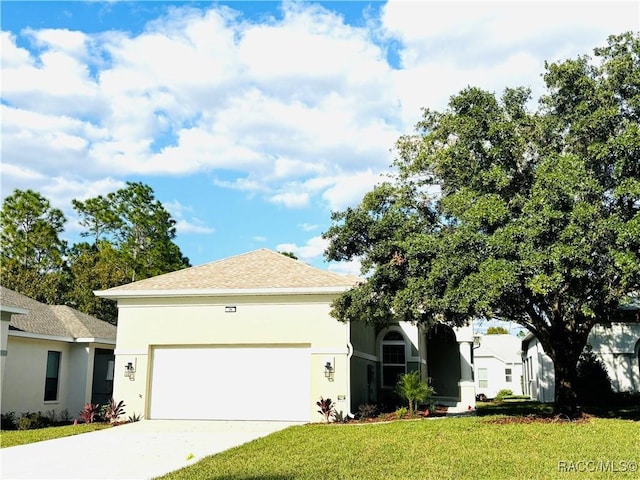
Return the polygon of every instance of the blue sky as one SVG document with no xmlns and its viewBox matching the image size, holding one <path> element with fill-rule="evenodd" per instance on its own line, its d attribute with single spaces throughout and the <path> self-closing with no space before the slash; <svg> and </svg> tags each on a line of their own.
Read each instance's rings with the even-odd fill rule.
<svg viewBox="0 0 640 480">
<path fill-rule="evenodd" d="M 78 240 L 79 227 L 70 202 L 114 191 L 130 180 L 147 183 L 178 222 L 177 243 L 195 265 L 262 247 L 295 252 L 302 260 L 322 268 L 357 274 L 358 264 L 326 264 L 321 233 L 330 226 L 330 213 L 356 204 L 388 168 L 393 159 L 392 146 L 400 135 L 410 133 L 423 107 L 442 110 L 451 96 L 470 84 L 500 93 L 507 86 L 528 86 L 539 96 L 544 63 L 591 53 L 593 48 L 604 44 L 608 35 L 640 28 L 640 5 L 635 2 L 287 2 L 2 2 L 2 136 L 1 191 L 3 199 L 15 189 L 35 189 L 64 211 L 68 219 L 65 236 L 71 243 Z"/>
</svg>

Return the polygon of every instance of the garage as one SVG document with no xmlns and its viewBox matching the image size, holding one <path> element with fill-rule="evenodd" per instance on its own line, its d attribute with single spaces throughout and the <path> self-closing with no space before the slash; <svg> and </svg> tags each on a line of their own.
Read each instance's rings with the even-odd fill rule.
<svg viewBox="0 0 640 480">
<path fill-rule="evenodd" d="M 226 345 L 199 347 L 186 346 L 164 347 L 153 347 L 152 354 L 151 381 L 148 419 L 235 420 L 296 421 L 309 421 L 310 401 L 310 350 L 309 346 L 291 345 L 265 346 L 261 345 L 232 347 Z"/>
</svg>

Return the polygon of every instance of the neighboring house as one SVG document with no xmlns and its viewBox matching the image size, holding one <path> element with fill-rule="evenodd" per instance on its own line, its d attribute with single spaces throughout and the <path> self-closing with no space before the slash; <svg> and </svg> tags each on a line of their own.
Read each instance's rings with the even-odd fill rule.
<svg viewBox="0 0 640 480">
<path fill-rule="evenodd" d="M 17 415 L 27 412 L 45 412 L 53 410 L 60 414 L 66 410 L 72 418 L 77 416 L 87 402 L 104 404 L 112 396 L 114 351 L 116 340 L 116 327 L 66 306 L 48 306 L 4 287 L 0 287 L 0 310 L 2 314 L 2 376 L 0 405 L 2 413 L 14 411 Z"/>
<path fill-rule="evenodd" d="M 499 391 L 505 389 L 511 390 L 514 395 L 522 395 L 522 368 L 521 339 L 513 335 L 506 334 L 479 335 L 479 346 L 474 349 L 474 365 L 476 393 L 485 395 L 489 398 L 494 398 Z"/>
<path fill-rule="evenodd" d="M 629 391 L 640 392 L 640 323 L 616 322 L 609 324 L 597 324 L 590 333 L 587 342 L 598 359 L 602 361 L 611 380 L 613 390 L 618 392 Z M 554 402 L 555 379 L 553 362 L 543 349 L 540 343 L 534 335 L 530 333 L 524 337 L 522 344 L 524 371 L 524 393 L 534 399 L 544 402 Z"/>
<path fill-rule="evenodd" d="M 359 404 L 389 401 L 399 374 L 418 369 L 431 379 L 443 402 L 464 410 L 475 406 L 471 361 L 472 326 L 454 330 L 442 324 L 428 332 L 415 325 L 401 323 L 378 329 L 359 322 L 343 323 L 330 316 L 331 302 L 359 280 L 315 268 L 276 252 L 261 249 L 256 251 L 147 279 L 96 293 L 100 297 L 118 300 L 119 312 L 114 397 L 125 401 L 128 410 L 152 419 L 281 420 L 308 422 L 322 420 L 315 403 L 322 397 L 331 398 L 342 413 L 356 412 Z"/>
</svg>

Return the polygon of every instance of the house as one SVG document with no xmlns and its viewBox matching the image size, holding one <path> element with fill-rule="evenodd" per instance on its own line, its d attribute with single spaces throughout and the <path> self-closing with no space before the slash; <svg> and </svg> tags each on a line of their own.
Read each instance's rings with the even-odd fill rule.
<svg viewBox="0 0 640 480">
<path fill-rule="evenodd" d="M 489 335 L 480 335 L 479 340 L 479 346 L 474 349 L 474 362 L 475 384 L 477 394 L 483 394 L 488 398 L 494 398 L 500 390 L 506 389 L 512 391 L 514 395 L 522 395 L 522 366 L 521 341 L 518 337 L 508 334 L 493 334 Z"/>
<path fill-rule="evenodd" d="M 455 408 L 473 408 L 475 399 L 471 362 L 472 326 L 454 329 L 441 324 L 427 332 L 417 325 L 398 324 L 379 329 L 359 322 L 340 322 L 330 316 L 331 301 L 357 283 L 357 279 L 318 269 L 273 251 L 261 249 L 221 260 L 147 279 L 95 293 L 118 302 L 118 336 L 115 354 L 114 398 L 125 400 L 129 410 L 151 419 L 276 420 L 309 422 L 322 420 L 315 402 L 322 397 L 332 399 L 343 414 L 354 412 L 363 403 L 390 401 L 398 375 L 416 369 L 431 379 L 442 400 Z"/>
<path fill-rule="evenodd" d="M 116 327 L 66 306 L 52 306 L 44 304 L 4 287 L 0 287 L 0 309 L 2 316 L 2 377 L 0 402 L 2 413 L 13 412 L 19 415 L 26 412 L 45 412 L 53 410 L 59 415 L 66 411 L 70 417 L 76 416 L 87 402 L 105 404 L 112 396 L 114 351 L 116 340 Z"/>
<path fill-rule="evenodd" d="M 611 380 L 613 390 L 620 392 L 627 391 L 640 392 L 640 323 L 634 322 L 613 322 L 609 324 L 598 324 L 591 330 L 587 342 L 598 359 L 602 361 Z M 522 340 L 522 351 L 524 366 L 524 393 L 532 398 L 542 402 L 554 402 L 555 379 L 554 366 L 552 360 L 544 351 L 539 341 L 533 334 L 529 333 Z"/>
</svg>

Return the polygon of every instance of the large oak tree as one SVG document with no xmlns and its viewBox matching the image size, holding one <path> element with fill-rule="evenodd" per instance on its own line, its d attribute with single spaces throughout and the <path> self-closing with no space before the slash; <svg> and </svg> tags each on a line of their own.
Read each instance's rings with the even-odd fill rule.
<svg viewBox="0 0 640 480">
<path fill-rule="evenodd" d="M 523 88 L 506 89 L 501 97 L 471 86 L 452 97 L 445 112 L 425 110 L 414 134 L 401 137 L 397 143 L 397 157 L 390 177 L 367 194 L 358 206 L 332 215 L 333 224 L 324 235 L 329 241 L 326 258 L 338 261 L 360 258 L 366 281 L 346 292 L 334 302 L 332 314 L 340 320 L 381 324 L 401 320 L 430 324 L 442 320 L 458 326 L 472 318 L 499 318 L 517 322 L 535 334 L 555 364 L 555 411 L 573 417 L 579 414 L 575 395 L 576 365 L 594 324 L 617 319 L 619 308 L 640 286 L 640 39 L 636 32 L 610 37 L 606 47 L 594 49 L 594 57 L 584 56 L 546 66 L 546 92 L 535 111 L 530 110 L 530 92 Z"/>
</svg>

